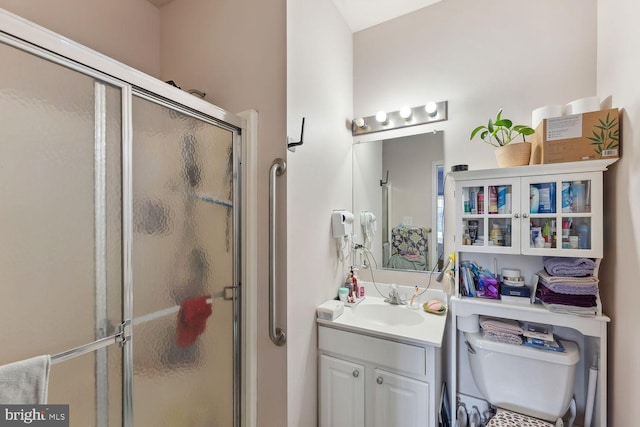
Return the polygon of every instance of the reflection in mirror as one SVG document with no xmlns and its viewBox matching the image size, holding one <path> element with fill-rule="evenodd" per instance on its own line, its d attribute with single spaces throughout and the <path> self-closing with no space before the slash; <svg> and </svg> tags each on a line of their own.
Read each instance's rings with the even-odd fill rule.
<svg viewBox="0 0 640 427">
<path fill-rule="evenodd" d="M 438 271 L 441 266 L 443 247 L 443 216 L 444 198 L 443 189 L 444 147 L 443 132 L 433 132 L 411 136 L 368 142 L 356 142 L 353 146 L 353 206 L 355 218 L 354 229 L 354 243 L 364 248 L 355 252 L 355 265 L 371 265 L 375 268 L 418 271 Z"/>
</svg>

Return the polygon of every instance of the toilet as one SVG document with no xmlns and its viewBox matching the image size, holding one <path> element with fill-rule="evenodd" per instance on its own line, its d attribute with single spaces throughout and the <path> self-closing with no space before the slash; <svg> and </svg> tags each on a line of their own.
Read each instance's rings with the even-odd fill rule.
<svg viewBox="0 0 640 427">
<path fill-rule="evenodd" d="M 473 378 L 479 390 L 487 401 L 498 409 L 498 413 L 509 411 L 517 413 L 508 416 L 532 417 L 561 425 L 561 418 L 568 410 L 573 394 L 576 366 L 579 360 L 579 349 L 575 343 L 568 341 L 560 341 L 566 352 L 556 352 L 536 349 L 523 345 L 505 344 L 484 339 L 480 333 L 465 332 L 470 366 Z M 504 425 L 496 423 L 488 425 Z M 533 419 L 531 425 L 536 425 Z"/>
</svg>

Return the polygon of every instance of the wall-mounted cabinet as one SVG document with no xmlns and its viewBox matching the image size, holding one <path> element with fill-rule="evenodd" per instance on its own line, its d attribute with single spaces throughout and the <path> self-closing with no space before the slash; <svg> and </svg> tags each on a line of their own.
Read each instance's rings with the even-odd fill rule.
<svg viewBox="0 0 640 427">
<path fill-rule="evenodd" d="M 603 258 L 603 172 L 617 159 L 612 159 L 460 172 L 451 173 L 455 181 L 456 216 L 455 229 L 456 260 L 458 268 L 462 260 L 476 261 L 486 266 L 490 258 L 496 267 L 498 263 L 533 273 L 542 268 L 542 256 Z M 605 427 L 607 419 L 607 325 L 610 320 L 602 311 L 599 300 L 593 317 L 554 313 L 541 304 L 515 304 L 497 299 L 469 298 L 457 292 L 450 302 L 451 314 L 451 358 L 448 365 L 458 367 L 451 372 L 450 402 L 454 402 L 466 391 L 473 390 L 461 332 L 470 327 L 477 327 L 477 317 L 483 315 L 551 325 L 560 332 L 562 338 L 580 342 L 580 362 L 575 386 L 578 420 L 582 421 L 588 405 L 593 405 L 593 427 Z M 598 368 L 598 386 L 594 404 L 585 402 L 587 378 L 593 362 Z M 460 283 L 459 272 L 455 282 Z"/>
<path fill-rule="evenodd" d="M 456 222 L 455 239 L 457 251 L 468 252 L 602 258 L 603 253 L 602 236 L 603 232 L 602 172 L 612 160 L 604 160 L 475 171 L 458 172 L 453 175 L 456 181 Z"/>
</svg>

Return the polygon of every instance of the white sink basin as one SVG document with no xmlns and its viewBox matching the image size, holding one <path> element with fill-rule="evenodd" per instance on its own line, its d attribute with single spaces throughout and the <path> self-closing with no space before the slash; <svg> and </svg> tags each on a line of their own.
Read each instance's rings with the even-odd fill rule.
<svg viewBox="0 0 640 427">
<path fill-rule="evenodd" d="M 417 325 L 424 322 L 424 317 L 419 313 L 409 309 L 404 306 L 390 305 L 383 305 L 374 304 L 370 305 L 362 305 L 358 306 L 353 309 L 353 315 L 369 323 L 373 323 L 378 325 L 393 326 L 408 326 Z"/>
<path fill-rule="evenodd" d="M 367 296 L 356 305 L 344 308 L 343 314 L 333 320 L 316 318 L 319 325 L 372 336 L 421 346 L 428 345 L 433 345 L 440 347 L 442 343 L 447 316 L 427 313 L 420 307 L 416 310 L 401 306 L 385 303 L 383 298 Z M 443 301 L 447 300 L 441 291 L 430 290 L 422 299 L 437 299 Z"/>
</svg>

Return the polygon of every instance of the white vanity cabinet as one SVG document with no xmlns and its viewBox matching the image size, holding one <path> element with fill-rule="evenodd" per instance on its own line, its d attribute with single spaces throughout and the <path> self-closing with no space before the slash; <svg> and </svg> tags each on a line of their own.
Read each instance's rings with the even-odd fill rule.
<svg viewBox="0 0 640 427">
<path fill-rule="evenodd" d="M 365 366 L 322 354 L 320 358 L 319 368 L 320 372 L 319 384 L 320 394 L 320 426 L 326 427 L 335 426 L 342 426 L 365 427 Z"/>
<path fill-rule="evenodd" d="M 357 426 L 376 427 L 400 426 L 405 427 L 436 427 L 439 422 L 435 396 L 439 396 L 441 380 L 441 365 L 440 349 L 433 346 L 421 346 L 388 340 L 328 327 L 318 326 L 318 341 L 320 354 L 319 383 L 319 426 L 324 427 L 353 427 Z"/>
<path fill-rule="evenodd" d="M 527 166 L 497 169 L 459 172 L 452 174 L 456 182 L 455 196 L 456 200 L 456 219 L 455 242 L 457 251 L 464 252 L 582 257 L 601 258 L 603 254 L 602 236 L 603 226 L 602 172 L 615 160 L 590 161 Z M 539 233 L 544 239 L 536 245 L 535 238 Z"/>
</svg>

